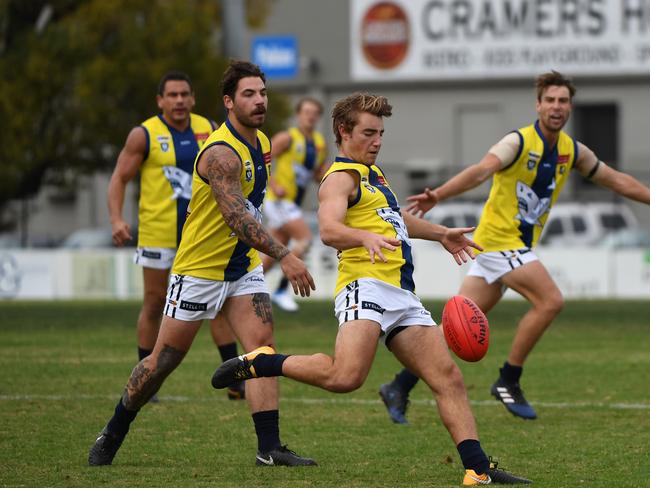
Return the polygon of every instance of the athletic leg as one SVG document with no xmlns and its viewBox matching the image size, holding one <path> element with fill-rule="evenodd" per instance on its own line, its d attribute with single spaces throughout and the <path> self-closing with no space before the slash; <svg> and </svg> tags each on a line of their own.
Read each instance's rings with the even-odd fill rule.
<svg viewBox="0 0 650 488">
<path fill-rule="evenodd" d="M 246 396 L 252 415 L 258 440 L 258 452 L 256 460 L 257 465 L 276 465 L 299 466 L 317 464 L 311 459 L 299 456 L 282 445 L 280 439 L 278 401 L 278 383 L 277 378 L 259 378 L 247 382 L 246 389 Z M 274 348 L 272 308 L 269 293 L 255 293 L 247 295 L 232 296 L 227 299 L 222 311 L 246 353 L 265 346 Z"/>
<path fill-rule="evenodd" d="M 213 340 L 219 351 L 222 362 L 224 362 L 238 356 L 237 344 L 235 336 L 229 324 L 221 312 L 210 322 L 210 329 Z M 226 391 L 228 398 L 232 400 L 245 399 L 245 391 L 244 382 L 239 381 L 232 384 Z"/>
</svg>

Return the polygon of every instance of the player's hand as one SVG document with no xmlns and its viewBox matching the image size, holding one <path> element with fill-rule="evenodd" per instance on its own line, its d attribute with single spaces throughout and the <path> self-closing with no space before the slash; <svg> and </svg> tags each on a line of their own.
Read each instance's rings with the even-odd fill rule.
<svg viewBox="0 0 650 488">
<path fill-rule="evenodd" d="M 419 194 L 408 197 L 407 200 L 410 204 L 406 209 L 406 211 L 421 218 L 422 216 L 438 203 L 438 199 L 434 191 L 429 188 L 425 188 L 424 192 Z"/>
<path fill-rule="evenodd" d="M 112 223 L 112 239 L 114 244 L 119 247 L 123 246 L 126 242 L 131 240 L 132 238 L 130 231 L 130 226 L 123 220 L 119 220 Z"/>
<path fill-rule="evenodd" d="M 466 238 L 465 234 L 473 232 L 476 227 L 467 227 L 463 228 L 449 228 L 440 242 L 446 250 L 452 254 L 458 265 L 460 265 L 467 262 L 467 259 L 475 259 L 474 250 L 483 251 L 482 247 L 470 239 Z"/>
<path fill-rule="evenodd" d="M 397 247 L 401 245 L 401 241 L 399 239 L 385 236 L 371 232 L 367 232 L 363 238 L 362 241 L 363 246 L 368 250 L 370 257 L 370 262 L 374 264 L 377 257 L 383 262 L 387 262 L 387 260 L 382 252 L 382 249 L 386 249 L 392 251 L 396 251 Z"/>
<path fill-rule="evenodd" d="M 290 252 L 279 261 L 282 271 L 291 284 L 296 295 L 305 296 L 310 296 L 311 290 L 316 290 L 313 278 L 307 269 L 305 263 L 293 253 Z"/>
</svg>

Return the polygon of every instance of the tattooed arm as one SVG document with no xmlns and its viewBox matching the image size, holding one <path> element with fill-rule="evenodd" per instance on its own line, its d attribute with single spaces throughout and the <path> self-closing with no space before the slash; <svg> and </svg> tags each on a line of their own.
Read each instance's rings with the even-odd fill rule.
<svg viewBox="0 0 650 488">
<path fill-rule="evenodd" d="M 295 293 L 299 293 L 303 296 L 309 296 L 311 289 L 316 289 L 312 278 L 302 261 L 293 254 L 283 245 L 273 238 L 263 225 L 256 220 L 247 210 L 240 179 L 241 171 L 241 161 L 231 148 L 224 145 L 214 145 L 204 151 L 199 161 L 197 170 L 208 179 L 213 195 L 219 206 L 225 221 L 241 241 L 279 261 L 284 273 L 292 284 Z"/>
<path fill-rule="evenodd" d="M 241 171 L 241 161 L 231 148 L 224 145 L 216 145 L 207 149 L 201 156 L 198 169 L 200 173 L 206 177 L 209 182 L 213 195 L 219 206 L 227 225 L 234 231 L 238 238 L 250 246 L 280 261 L 290 251 L 270 235 L 267 231 L 247 210 L 240 179 Z"/>
</svg>

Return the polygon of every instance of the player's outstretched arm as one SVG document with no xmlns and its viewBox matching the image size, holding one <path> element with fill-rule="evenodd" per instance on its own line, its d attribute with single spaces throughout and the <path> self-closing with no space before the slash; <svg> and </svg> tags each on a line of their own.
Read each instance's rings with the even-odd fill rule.
<svg viewBox="0 0 650 488">
<path fill-rule="evenodd" d="M 386 249 L 393 251 L 400 245 L 399 239 L 384 236 L 344 225 L 349 199 L 355 196 L 358 189 L 357 174 L 352 172 L 340 171 L 329 175 L 321 185 L 318 192 L 319 200 L 319 209 L 318 214 L 321 239 L 325 244 L 338 250 L 344 250 L 359 247 L 364 247 L 368 250 L 370 261 L 374 264 L 376 258 L 387 261 L 381 250 Z"/>
<path fill-rule="evenodd" d="M 443 246 L 454 258 L 459 265 L 466 262 L 469 259 L 474 259 L 474 249 L 482 251 L 480 246 L 465 235 L 474 231 L 475 227 L 457 228 L 449 228 L 428 222 L 411 214 L 405 213 L 403 217 L 410 237 L 440 242 Z"/>
<path fill-rule="evenodd" d="M 129 225 L 123 218 L 122 213 L 125 194 L 127 184 L 135 177 L 143 162 L 147 144 L 145 131 L 143 127 L 138 126 L 132 129 L 128 136 L 124 146 L 120 153 L 108 187 L 108 206 L 112 232 L 113 241 L 116 246 L 122 246 L 127 241 L 132 239 Z"/>
<path fill-rule="evenodd" d="M 650 189 L 634 177 L 610 167 L 601 161 L 597 161 L 598 167 L 592 168 L 597 171 L 591 176 L 591 180 L 599 185 L 609 189 L 625 197 L 635 201 L 650 204 Z M 583 176 L 589 176 L 589 172 L 585 172 Z"/>
<path fill-rule="evenodd" d="M 283 271 L 292 284 L 294 291 L 302 296 L 309 296 L 311 289 L 315 289 L 314 281 L 303 262 L 293 254 L 284 246 L 273 238 L 263 225 L 252 215 L 248 212 L 240 181 L 241 167 L 241 162 L 235 153 L 225 145 L 216 145 L 209 148 L 202 154 L 198 164 L 198 173 L 206 175 L 212 190 L 213 195 L 219 206 L 226 223 L 240 239 L 248 245 L 279 261 Z"/>
<path fill-rule="evenodd" d="M 465 169 L 453 177 L 442 185 L 435 189 L 426 188 L 424 192 L 407 198 L 409 204 L 406 208 L 406 213 L 411 213 L 417 216 L 422 216 L 438 203 L 449 198 L 466 192 L 480 185 L 488 179 L 502 167 L 502 162 L 495 154 L 488 152 L 481 161 Z"/>
</svg>

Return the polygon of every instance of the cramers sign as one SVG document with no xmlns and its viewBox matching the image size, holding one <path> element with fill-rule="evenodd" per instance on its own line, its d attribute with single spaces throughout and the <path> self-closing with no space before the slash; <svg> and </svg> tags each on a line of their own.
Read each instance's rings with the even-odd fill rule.
<svg viewBox="0 0 650 488">
<path fill-rule="evenodd" d="M 407 80 L 529 77 L 550 69 L 564 71 L 572 75 L 617 76 L 650 74 L 650 0 L 351 0 L 351 73 L 353 79 L 379 81 Z"/>
</svg>

